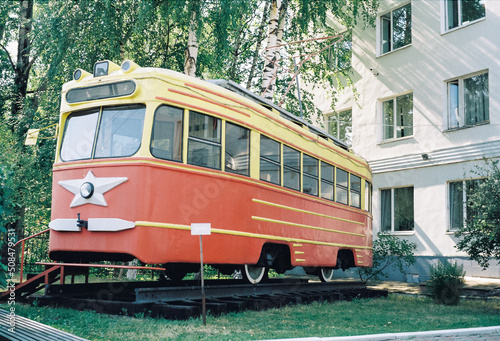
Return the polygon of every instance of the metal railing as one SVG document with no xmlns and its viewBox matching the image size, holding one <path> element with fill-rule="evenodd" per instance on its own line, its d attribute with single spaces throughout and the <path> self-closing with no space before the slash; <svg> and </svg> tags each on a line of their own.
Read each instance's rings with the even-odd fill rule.
<svg viewBox="0 0 500 341">
<path fill-rule="evenodd" d="M 24 282 L 23 281 L 24 260 L 24 256 L 25 244 L 26 241 L 33 238 L 43 234 L 50 231 L 50 229 L 46 229 L 33 235 L 22 239 L 18 241 L 14 244 L 14 248 L 15 247 L 20 243 L 22 243 L 21 252 L 21 258 L 20 265 L 21 263 L 20 270 L 20 283 Z"/>
</svg>

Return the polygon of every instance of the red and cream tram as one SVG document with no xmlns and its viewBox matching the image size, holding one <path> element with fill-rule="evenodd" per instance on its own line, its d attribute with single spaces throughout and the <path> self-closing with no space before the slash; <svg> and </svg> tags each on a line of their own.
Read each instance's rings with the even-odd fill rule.
<svg viewBox="0 0 500 341">
<path fill-rule="evenodd" d="M 204 238 L 204 261 L 226 274 L 240 268 L 247 281 L 257 284 L 271 267 L 279 273 L 300 265 L 309 273 L 317 273 L 324 282 L 332 279 L 333 269 L 372 266 L 372 218 L 370 213 L 371 173 L 367 163 L 334 138 L 230 81 L 203 81 L 173 71 L 155 68 L 143 68 L 128 60 L 119 66 L 109 61 L 95 63 L 93 74 L 77 69 L 72 80 L 63 86 L 60 122 L 62 133 L 58 139 L 56 160 L 53 169 L 53 197 L 49 252 L 52 259 L 65 262 L 129 261 L 135 258 L 146 264 L 164 264 L 168 278 L 177 280 L 199 268 L 199 240 L 190 233 L 191 223 L 211 223 L 211 235 Z"/>
</svg>

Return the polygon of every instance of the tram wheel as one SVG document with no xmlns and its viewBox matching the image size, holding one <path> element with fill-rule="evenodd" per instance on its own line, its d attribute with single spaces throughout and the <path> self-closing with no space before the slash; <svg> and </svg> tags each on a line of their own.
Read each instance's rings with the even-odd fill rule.
<svg viewBox="0 0 500 341">
<path fill-rule="evenodd" d="M 171 264 L 166 264 L 164 265 L 165 269 L 165 276 L 169 278 L 171 280 L 175 282 L 179 282 L 186 276 L 188 272 L 186 268 L 185 267 L 181 265 Z"/>
<path fill-rule="evenodd" d="M 253 284 L 257 284 L 260 282 L 266 277 L 268 269 L 265 267 L 258 266 L 254 265 L 244 265 L 242 273 L 243 277 L 243 279 L 249 283 Z"/>
<path fill-rule="evenodd" d="M 321 268 L 319 271 L 319 277 L 322 283 L 323 282 L 330 282 L 333 280 L 334 274 L 334 269 L 330 268 Z"/>
</svg>

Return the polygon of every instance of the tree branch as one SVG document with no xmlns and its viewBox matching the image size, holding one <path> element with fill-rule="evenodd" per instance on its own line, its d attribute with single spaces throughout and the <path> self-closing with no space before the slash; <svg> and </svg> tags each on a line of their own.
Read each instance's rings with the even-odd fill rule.
<svg viewBox="0 0 500 341">
<path fill-rule="evenodd" d="M 15 65 L 12 60 L 10 54 L 6 48 L 3 44 L 0 44 L 0 46 L 5 52 L 6 53 L 12 68 L 15 73 L 16 69 Z"/>
</svg>

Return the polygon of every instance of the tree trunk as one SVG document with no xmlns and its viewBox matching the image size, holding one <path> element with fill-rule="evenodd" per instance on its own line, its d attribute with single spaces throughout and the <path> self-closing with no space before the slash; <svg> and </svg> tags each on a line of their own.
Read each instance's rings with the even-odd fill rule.
<svg viewBox="0 0 500 341">
<path fill-rule="evenodd" d="M 263 11 L 261 23 L 259 27 L 256 43 L 256 47 L 254 53 L 252 57 L 252 64 L 246 85 L 247 89 L 251 89 L 255 71 L 258 59 L 258 55 L 261 48 L 264 32 L 264 30 L 268 16 L 269 10 L 269 1 L 271 0 L 266 0 Z"/>
<path fill-rule="evenodd" d="M 26 96 L 29 74 L 31 66 L 29 58 L 30 58 L 30 54 L 31 44 L 29 34 L 31 32 L 33 7 L 33 0 L 21 0 L 20 5 L 19 22 L 20 20 L 18 42 L 17 60 L 14 71 L 15 72 L 14 79 L 11 113 L 12 117 L 15 118 L 22 114 L 23 108 L 23 103 Z"/>
<path fill-rule="evenodd" d="M 267 46 L 265 56 L 265 63 L 263 73 L 261 92 L 261 96 L 269 100 L 272 100 L 274 91 L 276 72 L 277 74 L 277 51 L 280 49 L 277 47 L 278 41 L 278 36 L 280 25 L 280 14 L 282 14 L 283 4 L 287 4 L 286 0 L 272 0 L 270 10 L 270 16 L 268 26 L 268 35 Z"/>
<path fill-rule="evenodd" d="M 197 39 L 198 22 L 199 8 L 199 4 L 198 0 L 193 1 L 193 5 L 190 22 L 187 48 L 185 50 L 184 73 L 195 78 L 197 60 L 198 48 L 199 47 Z"/>
</svg>

